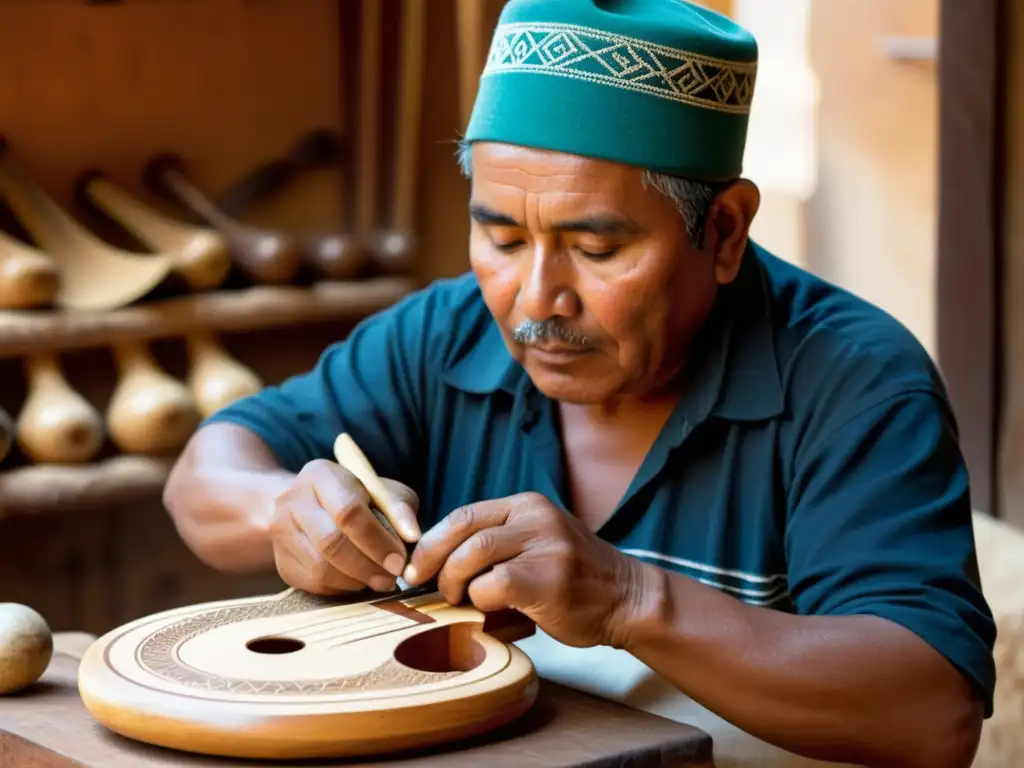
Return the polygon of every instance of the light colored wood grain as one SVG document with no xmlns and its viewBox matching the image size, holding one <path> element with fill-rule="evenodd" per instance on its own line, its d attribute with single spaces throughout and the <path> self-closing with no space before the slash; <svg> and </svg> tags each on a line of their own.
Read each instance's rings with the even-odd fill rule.
<svg viewBox="0 0 1024 768">
<path fill-rule="evenodd" d="M 320 599 L 292 589 L 279 594 L 175 609 L 134 621 L 101 637 L 83 656 L 77 683 L 84 705 L 100 723 L 120 734 L 145 743 L 202 754 L 259 759 L 297 759 L 381 754 L 440 744 L 491 731 L 525 714 L 537 698 L 538 680 L 530 659 L 510 642 L 531 634 L 534 626 L 518 614 L 483 614 L 472 607 L 448 605 L 439 594 Z M 488 633 L 492 620 L 501 640 Z"/>
<path fill-rule="evenodd" d="M 324 282 L 311 287 L 261 286 L 235 291 L 212 292 L 137 305 L 106 313 L 16 311 L 0 312 L 0 358 L 20 356 L 40 348 L 67 350 L 106 345 L 123 341 L 185 336 L 197 331 L 245 331 L 361 317 L 389 306 L 409 293 L 416 286 L 410 278 L 388 277 L 350 282 Z"/>
<path fill-rule="evenodd" d="M 342 433 L 336 440 L 334 444 L 334 453 L 338 464 L 346 469 L 354 475 L 366 489 L 371 501 L 386 517 L 391 518 L 391 496 L 365 455 L 348 433 Z"/>
</svg>

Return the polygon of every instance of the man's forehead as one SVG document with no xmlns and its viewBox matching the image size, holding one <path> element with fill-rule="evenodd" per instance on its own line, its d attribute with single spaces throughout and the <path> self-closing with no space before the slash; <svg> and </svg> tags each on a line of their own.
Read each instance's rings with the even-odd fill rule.
<svg viewBox="0 0 1024 768">
<path fill-rule="evenodd" d="M 564 175 L 570 177 L 579 176 L 592 177 L 597 179 L 616 178 L 621 179 L 631 175 L 639 177 L 640 169 L 604 160 L 548 150 L 531 148 L 493 142 L 480 142 L 473 145 L 472 154 L 474 178 L 478 173 L 519 172 L 525 174 L 555 177 Z"/>
<path fill-rule="evenodd" d="M 625 201 L 642 188 L 640 169 L 603 160 L 556 152 L 492 143 L 474 144 L 472 157 L 474 190 L 484 192 L 488 195 L 513 194 L 525 192 L 555 192 L 570 197 L 597 196 Z"/>
</svg>

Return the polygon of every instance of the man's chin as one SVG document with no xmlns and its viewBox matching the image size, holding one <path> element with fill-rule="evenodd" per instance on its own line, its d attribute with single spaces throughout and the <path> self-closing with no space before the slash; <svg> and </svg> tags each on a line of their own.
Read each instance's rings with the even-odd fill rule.
<svg viewBox="0 0 1024 768">
<path fill-rule="evenodd" d="M 555 374 L 546 370 L 541 371 L 531 370 L 531 366 L 526 366 L 526 371 L 535 387 L 548 399 L 574 405 L 596 405 L 606 401 L 609 395 L 608 388 L 597 381 L 592 377 L 581 375 L 572 376 L 565 374 Z"/>
</svg>

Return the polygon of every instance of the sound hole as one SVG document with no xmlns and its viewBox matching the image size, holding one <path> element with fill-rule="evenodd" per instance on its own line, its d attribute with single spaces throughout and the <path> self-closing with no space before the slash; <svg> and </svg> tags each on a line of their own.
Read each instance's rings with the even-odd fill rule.
<svg viewBox="0 0 1024 768">
<path fill-rule="evenodd" d="M 253 639 L 246 644 L 246 647 L 253 652 L 263 654 L 286 654 L 298 651 L 305 647 L 305 643 L 296 639 L 285 637 L 274 637 L 273 636 Z"/>
<path fill-rule="evenodd" d="M 396 660 L 407 667 L 423 672 L 444 673 L 470 671 L 483 662 L 486 650 L 473 638 L 473 632 L 480 630 L 481 624 L 459 623 L 429 629 L 410 637 L 397 646 L 395 653 Z"/>
</svg>

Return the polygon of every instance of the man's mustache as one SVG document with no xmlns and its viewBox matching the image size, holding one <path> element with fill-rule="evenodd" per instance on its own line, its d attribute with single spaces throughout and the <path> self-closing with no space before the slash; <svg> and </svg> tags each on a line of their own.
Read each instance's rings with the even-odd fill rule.
<svg viewBox="0 0 1024 768">
<path fill-rule="evenodd" d="M 541 321 L 525 320 L 511 332 L 512 339 L 517 343 L 528 346 L 552 340 L 556 340 L 573 346 L 584 347 L 594 346 L 594 340 L 565 326 L 559 321 L 555 319 Z"/>
</svg>

